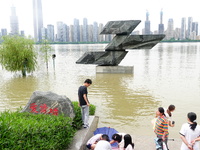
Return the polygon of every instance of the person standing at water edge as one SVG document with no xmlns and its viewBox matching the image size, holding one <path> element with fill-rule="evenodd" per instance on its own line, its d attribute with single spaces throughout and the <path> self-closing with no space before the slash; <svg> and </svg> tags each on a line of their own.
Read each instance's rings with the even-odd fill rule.
<svg viewBox="0 0 200 150">
<path fill-rule="evenodd" d="M 88 93 L 87 88 L 88 87 L 92 84 L 92 80 L 90 79 L 86 79 L 83 85 L 79 87 L 78 92 L 79 105 L 81 108 L 82 119 L 84 128 L 85 128 L 89 127 L 88 123 L 89 115 L 89 108 L 90 104 L 87 96 Z"/>
<path fill-rule="evenodd" d="M 197 126 L 196 119 L 197 117 L 195 113 L 194 112 L 190 112 L 187 114 L 187 118 L 188 122 L 183 124 L 180 131 L 182 141 L 181 150 L 198 150 L 200 149 L 199 147 L 199 143 L 196 142 L 200 136 L 200 127 L 198 124 Z"/>
<path fill-rule="evenodd" d="M 167 147 L 168 133 L 168 122 L 166 117 L 165 116 L 164 109 L 163 107 L 159 107 L 157 113 L 156 111 L 156 116 L 158 116 L 155 124 L 155 129 L 154 131 L 157 137 L 157 139 L 156 140 L 159 146 L 157 149 L 158 150 L 163 150 L 164 145 L 166 145 L 167 148 L 168 146 Z"/>
</svg>

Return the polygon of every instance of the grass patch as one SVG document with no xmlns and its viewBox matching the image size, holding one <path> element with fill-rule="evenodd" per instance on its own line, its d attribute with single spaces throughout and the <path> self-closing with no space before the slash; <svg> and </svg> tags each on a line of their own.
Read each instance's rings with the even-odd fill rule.
<svg viewBox="0 0 200 150">
<path fill-rule="evenodd" d="M 20 113 L 19 111 L 13 112 L 9 111 L 5 111 L 0 114 L 0 149 L 9 150 L 59 150 L 66 149 L 70 144 L 73 139 L 75 132 L 80 129 L 82 124 L 80 107 L 78 107 L 78 102 L 72 102 L 74 106 L 75 113 L 75 117 L 73 120 L 69 117 L 65 117 L 62 115 L 57 116 L 40 114 L 25 113 Z M 90 115 L 94 115 L 95 110 L 95 106 L 93 104 L 90 108 Z"/>
</svg>

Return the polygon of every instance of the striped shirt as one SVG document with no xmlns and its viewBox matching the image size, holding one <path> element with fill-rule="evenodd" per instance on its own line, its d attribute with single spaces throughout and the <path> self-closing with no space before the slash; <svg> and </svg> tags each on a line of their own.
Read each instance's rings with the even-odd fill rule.
<svg viewBox="0 0 200 150">
<path fill-rule="evenodd" d="M 158 117 L 156 121 L 155 128 L 155 132 L 156 134 L 160 139 L 164 134 L 165 131 L 166 133 L 165 137 L 168 137 L 169 132 L 168 134 L 168 122 L 166 117 L 164 116 L 161 117 Z"/>
</svg>

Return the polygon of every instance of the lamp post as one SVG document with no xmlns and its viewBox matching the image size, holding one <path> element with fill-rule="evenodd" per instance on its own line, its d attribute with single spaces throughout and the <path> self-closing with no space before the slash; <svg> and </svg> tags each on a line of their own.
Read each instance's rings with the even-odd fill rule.
<svg viewBox="0 0 200 150">
<path fill-rule="evenodd" d="M 56 54 L 53 54 L 52 56 L 53 62 L 53 67 L 55 71 L 55 62 Z"/>
</svg>

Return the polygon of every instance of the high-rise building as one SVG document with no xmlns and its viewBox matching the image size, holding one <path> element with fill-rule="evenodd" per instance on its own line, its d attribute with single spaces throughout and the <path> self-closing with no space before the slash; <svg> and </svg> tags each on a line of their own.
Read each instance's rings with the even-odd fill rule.
<svg viewBox="0 0 200 150">
<path fill-rule="evenodd" d="M 40 42 L 42 40 L 42 36 L 43 20 L 42 5 L 42 4 L 41 0 L 33 0 L 33 17 L 34 21 L 33 19 L 34 27 L 34 37 L 36 42 Z"/>
<path fill-rule="evenodd" d="M 180 39 L 183 40 L 187 39 L 186 38 L 186 18 L 182 18 L 181 23 L 181 35 Z"/>
<path fill-rule="evenodd" d="M 193 22 L 192 25 L 192 32 L 195 32 L 197 36 L 198 34 L 198 22 Z"/>
<path fill-rule="evenodd" d="M 63 28 L 63 22 L 57 22 L 57 41 L 59 42 L 63 42 L 64 41 L 63 38 L 63 31 L 64 33 Z"/>
<path fill-rule="evenodd" d="M 98 35 L 99 33 L 98 38 L 100 43 L 101 42 L 105 41 L 105 35 L 103 34 L 101 35 L 100 33 L 102 32 L 103 28 L 104 27 L 102 23 L 99 24 L 99 28 Z"/>
<path fill-rule="evenodd" d="M 57 22 L 57 41 L 60 42 L 69 42 L 69 28 L 65 23 L 61 22 Z"/>
<path fill-rule="evenodd" d="M 50 42 L 54 42 L 54 25 L 48 24 L 47 27 L 47 40 Z"/>
<path fill-rule="evenodd" d="M 95 22 L 93 24 L 93 42 L 98 42 L 98 24 L 99 23 Z"/>
<path fill-rule="evenodd" d="M 181 34 L 181 28 L 175 28 L 174 33 L 174 39 L 176 40 L 180 40 Z"/>
<path fill-rule="evenodd" d="M 148 10 L 146 13 L 145 29 L 144 35 L 145 34 L 151 34 L 150 27 L 149 14 Z"/>
<path fill-rule="evenodd" d="M 192 26 L 190 36 L 189 38 L 193 40 L 196 40 L 197 39 L 198 31 L 198 22 L 192 22 Z"/>
<path fill-rule="evenodd" d="M 63 24 L 63 42 L 69 42 L 69 27 L 65 24 Z"/>
<path fill-rule="evenodd" d="M 20 34 L 23 38 L 25 36 L 25 32 L 22 30 L 21 29 Z"/>
<path fill-rule="evenodd" d="M 7 29 L 6 28 L 2 28 L 1 31 L 1 35 L 3 36 L 7 35 Z"/>
<path fill-rule="evenodd" d="M 72 25 L 70 25 L 69 30 L 69 40 L 70 42 L 74 42 L 74 37 L 72 36 L 74 36 L 73 32 L 74 26 Z"/>
<path fill-rule="evenodd" d="M 11 35 L 18 35 L 19 34 L 19 30 L 18 17 L 16 15 L 16 9 L 13 5 L 11 8 L 11 11 L 10 21 L 11 33 L 10 31 Z"/>
<path fill-rule="evenodd" d="M 42 40 L 47 40 L 47 28 L 43 27 L 41 30 L 42 36 Z"/>
<path fill-rule="evenodd" d="M 190 37 L 192 30 L 192 26 L 193 18 L 192 17 L 188 17 L 188 21 L 187 32 L 186 36 L 189 40 L 190 38 Z"/>
<path fill-rule="evenodd" d="M 164 30 L 163 17 L 163 11 L 161 9 L 160 16 L 160 23 L 158 29 L 158 34 L 164 34 Z"/>
<path fill-rule="evenodd" d="M 79 20 L 75 18 L 74 21 L 74 32 L 73 30 L 74 36 L 74 42 L 80 42 L 80 31 Z"/>
<path fill-rule="evenodd" d="M 80 25 L 80 42 L 83 42 L 83 25 Z"/>
<path fill-rule="evenodd" d="M 174 23 L 172 18 L 168 20 L 168 25 L 166 35 L 166 39 L 169 40 L 173 38 L 174 38 Z"/>
<path fill-rule="evenodd" d="M 88 25 L 88 41 L 91 42 L 93 41 L 93 25 Z"/>
<path fill-rule="evenodd" d="M 83 42 L 88 42 L 88 23 L 87 18 L 84 18 L 83 21 Z"/>
</svg>

